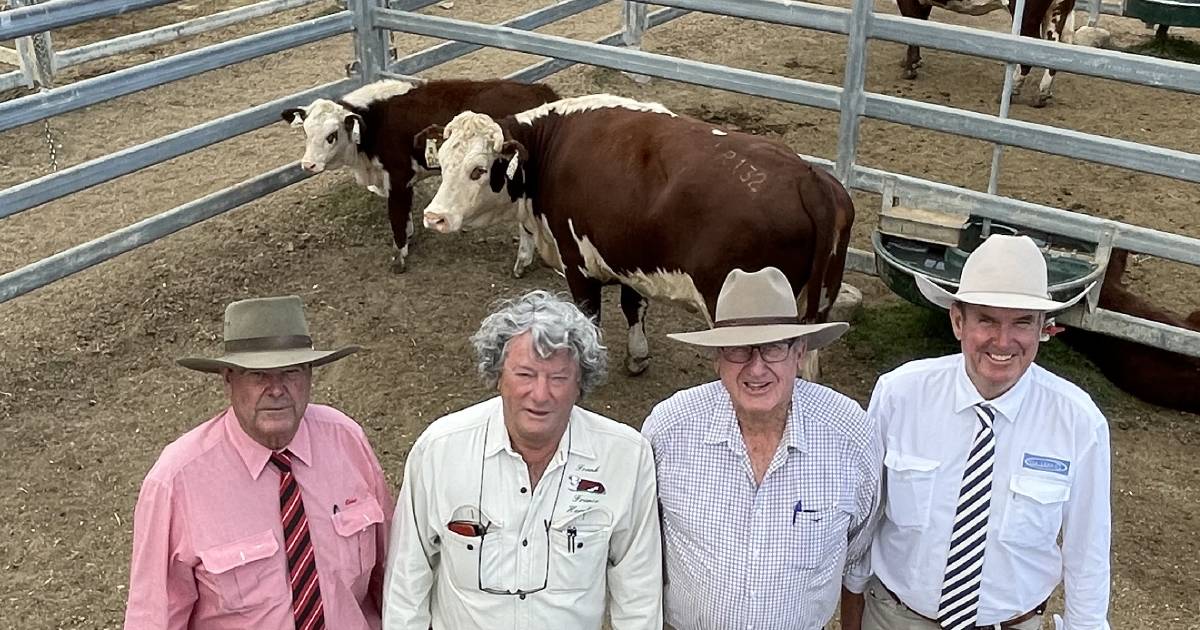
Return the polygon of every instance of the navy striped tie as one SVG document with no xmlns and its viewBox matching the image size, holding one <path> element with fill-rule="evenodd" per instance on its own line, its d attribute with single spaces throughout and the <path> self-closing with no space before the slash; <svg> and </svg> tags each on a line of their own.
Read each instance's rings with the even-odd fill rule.
<svg viewBox="0 0 1200 630">
<path fill-rule="evenodd" d="M 322 602 L 315 558 L 315 551 L 310 538 L 308 524 L 299 487 L 292 472 L 290 456 L 287 451 L 271 453 L 270 460 L 281 472 L 280 485 L 280 504 L 293 604 L 293 610 L 296 630 L 322 630 L 325 626 Z"/>
<path fill-rule="evenodd" d="M 995 447 L 995 436 L 993 431 L 994 411 L 982 404 L 974 406 L 979 423 L 964 472 L 952 531 L 942 592 L 939 602 L 938 619 L 939 625 L 946 630 L 959 630 L 975 627 L 979 605 L 979 595 L 989 514 Z"/>
</svg>

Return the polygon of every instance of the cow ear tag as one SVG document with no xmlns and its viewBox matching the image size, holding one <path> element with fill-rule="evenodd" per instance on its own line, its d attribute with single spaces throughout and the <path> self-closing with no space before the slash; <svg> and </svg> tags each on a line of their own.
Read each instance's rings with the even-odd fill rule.
<svg viewBox="0 0 1200 630">
<path fill-rule="evenodd" d="M 361 140 L 360 125 L 357 119 L 353 121 L 350 133 L 351 140 L 354 145 L 359 145 Z"/>
<path fill-rule="evenodd" d="M 434 139 L 429 139 L 426 141 L 425 154 L 425 160 L 427 167 L 434 168 L 439 166 L 437 158 L 437 141 Z"/>
<path fill-rule="evenodd" d="M 506 171 L 506 177 L 510 180 L 514 178 L 517 172 L 519 165 L 519 161 L 518 156 L 514 155 L 510 161 Z"/>
</svg>

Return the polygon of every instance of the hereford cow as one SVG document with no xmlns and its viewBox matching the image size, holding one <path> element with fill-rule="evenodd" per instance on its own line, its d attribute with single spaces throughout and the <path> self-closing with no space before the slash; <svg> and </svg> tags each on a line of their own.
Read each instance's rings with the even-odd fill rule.
<svg viewBox="0 0 1200 630">
<path fill-rule="evenodd" d="M 1021 36 L 1073 43 L 1074 31 L 1074 13 L 1075 0 L 1026 0 L 1020 31 Z M 1012 14 L 1016 5 L 1016 0 L 896 0 L 900 13 L 905 17 L 927 20 L 934 6 L 953 12 L 970 15 L 982 15 L 1004 7 Z M 1037 96 L 1031 99 L 1031 104 L 1036 107 L 1043 107 L 1052 96 L 1051 89 L 1056 70 L 1047 69 L 1039 85 Z M 920 48 L 915 45 L 908 45 L 904 65 L 904 79 L 915 79 L 921 62 Z M 1020 95 L 1024 81 L 1032 67 L 1023 65 L 1014 72 L 1013 96 Z"/>
<path fill-rule="evenodd" d="M 1200 414 L 1200 359 L 1081 329 L 1069 329 L 1061 334 L 1064 341 L 1091 359 L 1110 381 L 1135 397 L 1157 405 Z M 1200 331 L 1200 310 L 1194 312 L 1186 319 L 1157 308 L 1131 291 L 1120 281 L 1126 266 L 1127 252 L 1115 249 L 1106 274 L 1098 305 L 1103 308 L 1170 325 Z"/>
<path fill-rule="evenodd" d="M 482 81 L 450 80 L 416 84 L 403 81 L 386 80 L 366 85 L 335 101 L 319 99 L 306 107 L 286 109 L 281 115 L 284 120 L 304 128 L 307 146 L 300 167 L 314 173 L 345 167 L 350 168 L 357 182 L 388 201 L 388 212 L 397 253 L 392 271 L 403 272 L 408 251 L 408 240 L 413 231 L 411 212 L 414 182 L 437 172 L 426 167 L 423 154 L 413 151 L 413 136 L 430 125 L 446 123 L 456 114 L 466 110 L 481 111 L 503 116 L 529 109 L 557 98 L 553 90 L 544 85 L 501 80 Z M 518 275 L 534 254 L 529 243 L 523 239 L 515 271 Z"/>
<path fill-rule="evenodd" d="M 608 95 L 594 95 L 557 101 L 498 121 L 486 115 L 468 112 L 456 116 L 444 130 L 432 129 L 417 137 L 442 138 L 437 157 L 442 169 L 442 183 L 424 214 L 425 226 L 444 233 L 498 220 L 497 199 L 518 201 L 518 221 L 533 236 L 543 261 L 563 273 L 577 305 L 599 319 L 602 284 L 621 284 L 621 305 L 629 325 L 627 369 L 636 375 L 647 367 L 649 355 L 643 322 L 648 298 L 663 298 L 692 305 L 712 324 L 718 292 L 730 269 L 757 270 L 770 265 L 781 269 L 800 294 L 804 322 L 824 322 L 839 292 L 854 209 L 849 195 L 831 175 L 806 163 L 782 143 L 746 134 L 727 132 L 701 121 L 676 115 L 662 106 Z"/>
</svg>

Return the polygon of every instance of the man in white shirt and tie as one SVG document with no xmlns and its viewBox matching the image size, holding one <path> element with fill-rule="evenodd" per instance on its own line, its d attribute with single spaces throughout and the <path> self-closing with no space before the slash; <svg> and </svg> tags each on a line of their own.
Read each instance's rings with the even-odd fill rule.
<svg viewBox="0 0 1200 630">
<path fill-rule="evenodd" d="M 915 630 L 991 628 L 1009 630 L 1040 629 L 1046 601 L 1061 581 L 1065 589 L 1065 615 L 1054 617 L 1055 627 L 1073 630 L 1106 630 L 1110 583 L 1110 453 L 1107 421 L 1084 391 L 1033 363 L 1048 313 L 1066 309 L 1087 292 L 1061 303 L 1049 296 L 1045 260 L 1030 238 L 993 235 L 966 260 L 957 294 L 949 293 L 919 275 L 916 279 L 923 296 L 948 310 L 963 353 L 932 359 L 913 361 L 879 378 L 867 412 L 880 423 L 884 439 L 884 513 L 872 544 L 871 564 L 874 575 L 865 592 L 864 629 Z"/>
</svg>

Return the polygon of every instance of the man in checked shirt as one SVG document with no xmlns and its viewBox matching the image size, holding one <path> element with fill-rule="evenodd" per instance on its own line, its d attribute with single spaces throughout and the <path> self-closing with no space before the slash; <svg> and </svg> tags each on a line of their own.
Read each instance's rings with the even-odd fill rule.
<svg viewBox="0 0 1200 630">
<path fill-rule="evenodd" d="M 669 336 L 677 340 L 713 349 L 718 381 L 681 391 L 655 407 L 642 427 L 653 448 L 657 470 L 666 566 L 665 619 L 675 630 L 814 630 L 824 627 L 833 615 L 841 592 L 848 604 L 861 604 L 861 598 L 845 597 L 849 593 L 861 593 L 869 577 L 868 550 L 877 506 L 882 450 L 877 427 L 856 402 L 828 388 L 796 378 L 805 353 L 831 343 L 848 329 L 847 323 L 801 324 L 791 286 L 782 272 L 771 267 L 751 274 L 736 268 L 728 275 L 718 299 L 713 329 Z M 845 618 L 861 619 L 861 610 L 842 611 Z"/>
</svg>

